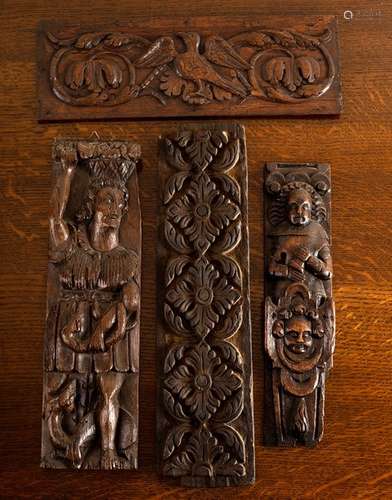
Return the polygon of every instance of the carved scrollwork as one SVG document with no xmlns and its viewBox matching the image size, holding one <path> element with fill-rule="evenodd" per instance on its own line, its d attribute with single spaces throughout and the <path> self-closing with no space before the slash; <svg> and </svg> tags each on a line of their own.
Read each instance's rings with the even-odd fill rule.
<svg viewBox="0 0 392 500">
<path fill-rule="evenodd" d="M 325 388 L 325 379 L 332 364 L 335 331 L 334 318 L 334 307 L 331 288 L 332 266 L 330 251 L 329 224 L 329 200 L 330 182 L 328 166 L 315 164 L 282 164 L 268 164 L 265 185 L 267 193 L 266 216 L 266 250 L 268 257 L 268 275 L 266 287 L 265 328 L 265 347 L 272 364 L 272 374 L 267 372 L 272 388 L 274 404 L 274 433 L 266 437 L 268 442 L 289 445 L 302 444 L 313 445 L 321 439 L 323 431 Z"/>
<path fill-rule="evenodd" d="M 117 106 L 147 96 L 153 96 L 164 108 L 170 101 L 179 100 L 191 107 L 201 107 L 212 103 L 223 104 L 227 102 L 240 105 L 249 100 L 256 99 L 287 104 L 295 104 L 319 97 L 328 92 L 337 74 L 336 63 L 328 45 L 336 34 L 329 18 L 315 23 L 291 28 L 239 28 L 237 33 L 222 36 L 216 33 L 204 34 L 202 30 L 184 31 L 173 31 L 163 36 L 139 36 L 127 30 L 122 32 L 104 31 L 82 33 L 74 31 L 74 36 L 66 39 L 50 31 L 46 32 L 47 42 L 50 46 L 50 86 L 57 98 L 74 106 Z"/>
<path fill-rule="evenodd" d="M 164 474 L 181 477 L 184 484 L 203 485 L 234 484 L 248 482 L 253 473 L 252 452 L 245 452 L 245 442 L 253 439 L 251 426 L 244 414 L 244 404 L 250 409 L 249 396 L 245 389 L 250 377 L 250 367 L 244 364 L 243 357 L 249 356 L 249 338 L 238 338 L 235 345 L 229 339 L 240 337 L 241 328 L 248 328 L 248 309 L 244 310 L 244 291 L 243 279 L 246 269 L 241 263 L 242 255 L 236 252 L 235 247 L 242 237 L 243 194 L 238 179 L 245 175 L 243 157 L 243 140 L 238 128 L 230 129 L 218 127 L 212 129 L 199 129 L 181 132 L 174 138 L 162 140 L 162 166 L 170 168 L 170 174 L 163 179 L 163 232 L 166 247 L 171 248 L 170 255 L 164 262 L 165 269 L 163 279 L 165 289 L 162 293 L 165 324 L 172 336 L 172 342 L 165 351 L 163 362 L 162 397 L 163 415 L 162 470 Z M 171 228 L 170 233 L 165 229 L 169 223 Z M 241 350 L 236 345 L 247 346 Z"/>
</svg>

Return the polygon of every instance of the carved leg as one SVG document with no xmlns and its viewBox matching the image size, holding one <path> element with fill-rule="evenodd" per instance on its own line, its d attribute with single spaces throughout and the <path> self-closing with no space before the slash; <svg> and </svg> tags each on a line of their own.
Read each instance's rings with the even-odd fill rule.
<svg viewBox="0 0 392 500">
<path fill-rule="evenodd" d="M 119 412 L 119 393 L 125 378 L 125 374 L 113 372 L 98 375 L 98 379 L 102 395 L 102 405 L 99 411 L 99 422 L 101 433 L 101 443 L 102 447 L 101 460 L 101 468 L 106 469 L 121 469 L 127 467 L 127 461 L 117 455 L 115 442 L 117 427 Z"/>
</svg>

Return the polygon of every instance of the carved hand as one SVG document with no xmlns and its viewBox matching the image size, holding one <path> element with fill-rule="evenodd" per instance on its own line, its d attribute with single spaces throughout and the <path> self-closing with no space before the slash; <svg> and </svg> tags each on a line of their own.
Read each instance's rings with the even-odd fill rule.
<svg viewBox="0 0 392 500">
<path fill-rule="evenodd" d="M 294 256 L 304 262 L 305 262 L 311 257 L 311 253 L 309 249 L 303 246 L 298 246 L 294 251 Z"/>
<path fill-rule="evenodd" d="M 280 264 L 272 260 L 270 263 L 269 267 L 269 271 L 271 275 L 279 277 L 287 277 L 288 275 L 288 266 L 284 264 Z"/>
<path fill-rule="evenodd" d="M 78 161 L 77 152 L 75 148 L 72 144 L 63 144 L 60 149 L 60 159 L 61 163 L 64 173 L 68 174 L 68 175 L 73 173 L 76 167 Z"/>
<path fill-rule="evenodd" d="M 116 310 L 117 308 L 116 314 L 117 324 L 115 329 L 109 336 L 106 340 L 105 345 L 107 349 L 119 341 L 124 337 L 126 333 L 127 313 L 126 309 L 123 303 L 121 302 L 117 304 Z"/>
<path fill-rule="evenodd" d="M 296 259 L 292 259 L 290 262 L 288 270 L 288 276 L 290 280 L 295 281 L 303 281 L 304 279 L 304 263 L 300 260 Z"/>
</svg>

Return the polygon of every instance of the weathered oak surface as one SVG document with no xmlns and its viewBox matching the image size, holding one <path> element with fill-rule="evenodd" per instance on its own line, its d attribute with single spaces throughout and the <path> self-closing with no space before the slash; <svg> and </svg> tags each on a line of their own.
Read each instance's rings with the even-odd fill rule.
<svg viewBox="0 0 392 500">
<path fill-rule="evenodd" d="M 392 496 L 391 371 L 392 268 L 391 264 L 392 170 L 392 6 L 381 0 L 355 2 L 300 0 L 249 0 L 245 8 L 243 0 L 181 2 L 177 0 L 121 2 L 39 1 L 3 0 L 1 7 L 0 149 L 1 153 L 1 227 L 0 412 L 1 496 L 26 496 L 112 498 L 160 497 L 173 498 L 228 498 L 264 496 L 310 498 L 388 497 Z M 250 487 L 209 491 L 181 488 L 157 477 L 155 444 L 156 356 L 156 329 L 155 250 L 156 246 L 158 135 L 174 131 L 174 121 L 154 121 L 37 125 L 36 60 L 36 28 L 39 20 L 60 17 L 71 22 L 104 21 L 142 15 L 195 15 L 222 14 L 223 10 L 229 14 L 281 14 L 335 14 L 339 17 L 344 110 L 339 119 L 294 119 L 240 120 L 246 127 L 249 171 L 249 200 L 251 304 L 253 338 L 256 448 L 256 483 Z M 128 137 L 141 143 L 144 166 L 139 178 L 144 222 L 142 283 L 140 419 L 140 469 L 135 472 L 54 471 L 39 470 L 43 340 L 45 310 L 48 227 L 47 221 L 51 178 L 51 145 L 54 137 L 86 137 L 96 128 L 102 137 Z M 337 348 L 327 388 L 326 427 L 323 440 L 316 449 L 281 450 L 262 447 L 263 364 L 261 360 L 263 296 L 263 252 L 261 183 L 263 162 L 276 160 L 330 162 L 333 182 L 332 225 L 334 272 L 334 297 L 337 307 Z M 352 9 L 352 21 L 343 18 L 346 9 Z"/>
</svg>

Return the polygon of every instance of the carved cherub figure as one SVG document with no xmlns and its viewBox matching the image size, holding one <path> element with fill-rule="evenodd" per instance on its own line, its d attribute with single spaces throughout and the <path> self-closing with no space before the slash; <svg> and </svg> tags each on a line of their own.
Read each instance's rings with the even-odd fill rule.
<svg viewBox="0 0 392 500">
<path fill-rule="evenodd" d="M 317 304 L 321 304 L 326 295 L 325 283 L 332 278 L 332 261 L 330 253 L 329 238 L 321 223 L 325 217 L 325 209 L 322 199 L 312 186 L 303 182 L 288 182 L 282 189 L 271 211 L 270 216 L 271 223 L 276 226 L 270 231 L 275 244 L 268 266 L 268 272 L 279 280 L 275 289 L 277 298 L 291 282 L 303 282 L 307 284 Z"/>
<path fill-rule="evenodd" d="M 126 460 L 117 454 L 116 443 L 118 431 L 117 427 L 120 409 L 119 396 L 126 372 L 130 370 L 130 363 L 118 370 L 119 359 L 129 359 L 122 351 L 128 351 L 128 345 L 117 348 L 135 323 L 138 309 L 139 287 L 135 279 L 138 264 L 136 254 L 120 244 L 120 225 L 127 208 L 128 193 L 126 187 L 126 182 L 134 167 L 134 163 L 121 160 L 115 156 L 88 160 L 87 164 L 90 172 L 87 194 L 75 218 L 66 221 L 65 214 L 70 195 L 72 182 L 79 159 L 75 144 L 64 144 L 58 147 L 62 171 L 58 178 L 51 201 L 50 230 L 52 260 L 57 268 L 62 291 L 58 311 L 56 334 L 56 370 L 63 372 L 95 373 L 100 395 L 100 403 L 97 408 L 101 442 L 101 468 L 125 468 Z"/>
</svg>

